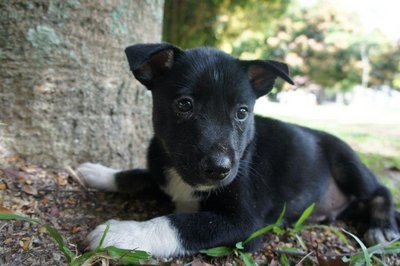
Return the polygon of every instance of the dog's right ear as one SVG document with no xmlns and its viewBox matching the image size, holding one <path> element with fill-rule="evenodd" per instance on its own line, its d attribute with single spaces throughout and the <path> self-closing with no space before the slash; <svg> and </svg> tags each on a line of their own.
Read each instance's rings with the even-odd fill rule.
<svg viewBox="0 0 400 266">
<path fill-rule="evenodd" d="M 253 88 L 257 97 L 265 95 L 271 91 L 274 85 L 276 79 L 279 77 L 291 84 L 294 85 L 294 83 L 289 74 L 289 70 L 288 66 L 284 63 L 279 62 L 271 60 L 253 60 L 249 61 L 241 60 L 240 62 L 244 67 Z"/>
<path fill-rule="evenodd" d="M 151 86 L 154 80 L 169 71 L 173 66 L 176 59 L 183 51 L 179 48 L 170 44 L 166 43 L 161 43 L 157 44 L 137 44 L 126 48 L 125 51 L 129 64 L 130 68 L 134 75 L 137 80 L 150 89 Z"/>
</svg>

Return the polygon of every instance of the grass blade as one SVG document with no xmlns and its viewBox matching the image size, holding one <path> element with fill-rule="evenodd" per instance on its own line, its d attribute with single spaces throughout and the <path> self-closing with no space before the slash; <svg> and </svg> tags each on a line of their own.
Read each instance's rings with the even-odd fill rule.
<svg viewBox="0 0 400 266">
<path fill-rule="evenodd" d="M 229 247 L 221 246 L 222 247 L 217 247 L 213 248 L 200 250 L 200 253 L 205 254 L 212 257 L 217 257 L 226 256 L 232 253 L 233 249 Z"/>
<path fill-rule="evenodd" d="M 378 263 L 380 264 L 378 265 L 387 266 L 388 266 L 384 261 L 375 256 L 372 258 Z"/>
<path fill-rule="evenodd" d="M 254 260 L 251 256 L 250 254 L 240 251 L 239 250 L 239 254 L 246 266 L 257 266 L 257 265 Z"/>
<path fill-rule="evenodd" d="M 289 260 L 287 256 L 284 254 L 283 253 L 280 257 L 280 261 L 282 265 L 286 266 L 290 266 Z"/>
<path fill-rule="evenodd" d="M 243 242 L 237 242 L 235 245 L 236 249 L 241 250 L 243 250 L 244 249 Z"/>
<path fill-rule="evenodd" d="M 80 266 L 90 258 L 96 255 L 96 252 L 92 251 L 88 252 L 87 252 L 78 257 L 74 258 L 70 263 L 69 266 Z"/>
<path fill-rule="evenodd" d="M 64 254 L 69 262 L 73 261 L 74 256 L 73 252 L 66 246 L 61 236 L 57 230 L 51 226 L 47 224 L 43 224 L 49 234 L 56 242 L 59 248 Z M 33 219 L 19 215 L 7 212 L 0 212 L 0 220 L 16 220 L 25 221 L 38 224 L 42 224 L 39 220 Z"/>
<path fill-rule="evenodd" d="M 281 211 L 280 215 L 275 223 L 276 224 L 272 224 L 258 230 L 252 233 L 247 239 L 243 241 L 243 244 L 245 244 L 257 237 L 262 235 L 269 231 L 273 230 L 275 227 L 280 226 L 281 226 L 283 222 L 283 218 L 286 211 L 286 205 L 284 205 L 282 212 Z"/>
<path fill-rule="evenodd" d="M 96 246 L 96 251 L 100 250 L 101 249 L 105 238 L 109 230 L 110 226 L 109 222 L 108 224 L 107 222 L 106 227 L 101 238 L 99 243 L 97 247 Z"/>
<path fill-rule="evenodd" d="M 383 253 L 386 254 L 399 254 L 400 252 L 400 241 L 397 241 L 390 244 L 390 245 L 383 248 Z"/>
<path fill-rule="evenodd" d="M 106 248 L 105 247 L 104 251 L 115 260 L 125 265 L 138 264 L 139 264 L 143 263 L 147 261 L 151 258 L 151 254 L 147 252 L 139 250 L 133 250 L 121 249 L 114 246 L 110 246 Z"/>
<path fill-rule="evenodd" d="M 275 226 L 275 224 L 271 224 L 252 233 L 247 239 L 243 241 L 243 244 L 245 244 L 257 237 L 264 234 L 269 231 L 273 230 L 273 229 Z"/>
<path fill-rule="evenodd" d="M 296 231 L 300 230 L 302 226 L 306 219 L 310 216 L 313 211 L 315 207 L 315 203 L 313 203 L 304 211 L 298 220 L 295 224 L 294 229 Z"/>
<path fill-rule="evenodd" d="M 53 227 L 47 224 L 42 225 L 44 226 L 51 237 L 55 240 L 58 245 L 59 248 L 64 254 L 67 258 L 68 262 L 71 262 L 75 256 L 73 252 L 66 246 L 62 238 L 62 237 L 57 230 Z"/>
<path fill-rule="evenodd" d="M 275 224 L 277 226 L 281 226 L 283 222 L 284 215 L 286 212 L 286 204 L 284 204 L 284 206 L 280 214 L 280 215 L 277 220 Z"/>
<path fill-rule="evenodd" d="M 19 215 L 13 213 L 5 212 L 0 212 L 0 220 L 16 220 L 25 221 L 33 223 L 40 223 L 40 221 L 35 219 L 31 219 L 31 218 Z"/>
<path fill-rule="evenodd" d="M 360 246 L 362 250 L 365 262 L 367 266 L 372 266 L 371 262 L 370 255 L 367 248 L 364 244 L 358 237 L 353 234 L 349 232 L 344 229 L 342 229 L 342 231 L 354 238 L 356 241 Z"/>
</svg>

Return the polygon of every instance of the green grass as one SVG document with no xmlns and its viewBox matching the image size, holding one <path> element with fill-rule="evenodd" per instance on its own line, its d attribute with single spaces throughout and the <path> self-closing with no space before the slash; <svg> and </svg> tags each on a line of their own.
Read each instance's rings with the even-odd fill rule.
<svg viewBox="0 0 400 266">
<path fill-rule="evenodd" d="M 256 238 L 268 233 L 274 233 L 279 235 L 285 232 L 290 235 L 295 237 L 298 244 L 294 247 L 280 247 L 279 250 L 289 252 L 280 254 L 279 259 L 282 265 L 291 265 L 287 254 L 306 254 L 301 261 L 308 259 L 308 256 L 313 254 L 306 245 L 301 235 L 301 231 L 315 228 L 330 228 L 335 235 L 336 233 L 344 243 L 349 243 L 346 237 L 342 232 L 348 235 L 354 239 L 360 248 L 351 254 L 344 255 L 340 255 L 336 258 L 325 259 L 316 252 L 316 256 L 321 265 L 348 265 L 344 262 L 350 262 L 350 265 L 365 265 L 369 266 L 376 265 L 387 265 L 381 260 L 381 256 L 389 254 L 400 254 L 400 241 L 396 240 L 389 243 L 376 245 L 368 247 L 355 235 L 343 229 L 340 230 L 334 227 L 330 227 L 325 225 L 305 225 L 305 221 L 310 217 L 314 209 L 315 203 L 306 208 L 298 220 L 290 227 L 283 227 L 283 220 L 286 210 L 285 206 L 276 222 L 258 230 L 253 233 L 243 241 L 236 243 L 235 247 L 231 247 L 223 246 L 206 249 L 199 251 L 202 253 L 212 257 L 223 257 L 232 254 L 236 257 L 236 261 L 247 266 L 257 266 L 251 254 L 244 252 L 244 248 L 247 243 Z M 321 264 L 323 259 L 326 264 Z M 374 260 L 376 263 L 372 264 Z"/>
<path fill-rule="evenodd" d="M 87 251 L 80 255 L 76 255 L 73 251 L 68 248 L 68 243 L 66 243 L 57 229 L 36 219 L 32 219 L 28 217 L 12 213 L 10 211 L 4 212 L 3 210 L 0 214 L 0 220 L 4 220 L 8 221 L 17 220 L 25 221 L 36 224 L 41 224 L 45 228 L 67 260 L 69 266 L 94 265 L 103 258 L 105 258 L 121 265 L 136 265 L 145 263 L 151 258 L 151 254 L 147 252 L 139 250 L 132 250 L 122 249 L 112 246 L 102 247 L 103 242 L 108 232 L 110 226 L 108 223 L 97 248 L 93 251 Z"/>
</svg>

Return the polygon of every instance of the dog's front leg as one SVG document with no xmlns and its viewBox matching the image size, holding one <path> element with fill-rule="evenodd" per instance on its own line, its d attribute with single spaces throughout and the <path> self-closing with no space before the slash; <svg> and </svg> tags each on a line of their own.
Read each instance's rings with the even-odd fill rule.
<svg viewBox="0 0 400 266">
<path fill-rule="evenodd" d="M 153 180 L 147 170 L 143 169 L 136 169 L 123 171 L 107 167 L 100 164 L 90 163 L 89 162 L 80 165 L 77 169 L 85 184 L 91 188 L 94 188 L 100 190 L 113 192 L 132 193 L 136 193 L 141 191 L 146 188 L 154 186 Z"/>
<path fill-rule="evenodd" d="M 99 226 L 89 234 L 87 240 L 91 249 L 95 249 L 98 245 L 108 222 L 110 227 L 103 243 L 103 247 L 110 246 L 114 246 L 126 249 L 135 249 L 144 250 L 150 252 L 153 256 L 165 258 L 186 255 L 195 253 L 202 249 L 223 245 L 227 245 L 231 246 L 243 239 L 256 229 L 254 222 L 242 217 L 237 216 L 233 218 L 222 215 L 209 212 L 201 212 L 189 214 L 178 214 L 159 217 L 146 221 L 141 222 L 133 221 L 123 221 L 111 220 Z"/>
<path fill-rule="evenodd" d="M 88 235 L 87 239 L 90 249 L 93 250 L 97 247 L 108 223 L 110 225 L 109 230 L 103 242 L 103 247 L 112 246 L 132 250 L 137 249 L 146 251 L 157 257 L 167 257 L 179 255 L 183 255 L 187 253 L 180 238 L 178 230 L 172 226 L 170 220 L 166 217 L 158 217 L 150 220 L 141 222 L 135 221 L 126 221 L 110 220 L 107 222 L 98 226 Z"/>
</svg>

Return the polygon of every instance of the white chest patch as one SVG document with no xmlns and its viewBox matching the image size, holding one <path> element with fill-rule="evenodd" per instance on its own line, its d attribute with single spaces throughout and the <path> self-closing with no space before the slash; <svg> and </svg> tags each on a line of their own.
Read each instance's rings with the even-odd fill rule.
<svg viewBox="0 0 400 266">
<path fill-rule="evenodd" d="M 199 208 L 199 199 L 195 197 L 193 187 L 187 184 L 177 172 L 174 168 L 170 168 L 165 171 L 167 181 L 166 185 L 162 187 L 163 191 L 170 196 L 176 207 L 176 212 L 180 213 L 197 212 Z"/>
</svg>

